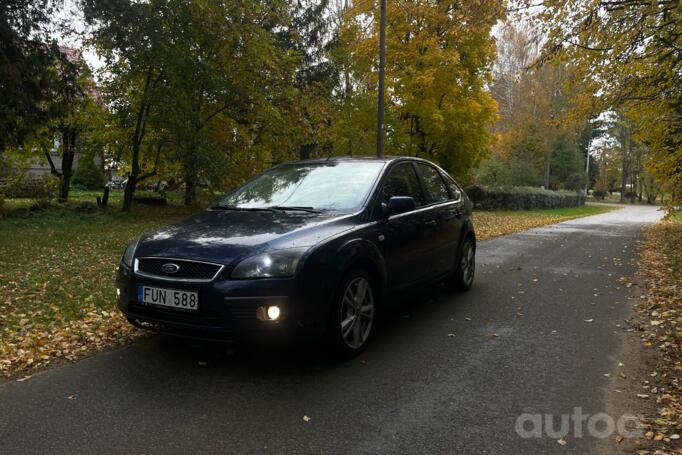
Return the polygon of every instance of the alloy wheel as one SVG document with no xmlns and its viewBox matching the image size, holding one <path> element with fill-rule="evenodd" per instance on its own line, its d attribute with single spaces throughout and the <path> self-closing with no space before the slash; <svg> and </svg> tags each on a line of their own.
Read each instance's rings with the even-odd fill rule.
<svg viewBox="0 0 682 455">
<path fill-rule="evenodd" d="M 462 280 L 466 285 L 470 285 L 473 280 L 474 275 L 475 271 L 475 252 L 473 246 L 470 241 L 467 240 L 464 245 L 461 257 L 460 268 L 462 275 Z"/>
<path fill-rule="evenodd" d="M 343 339 L 347 346 L 353 349 L 359 349 L 364 345 L 368 338 L 372 328 L 375 308 L 373 291 L 370 283 L 365 277 L 357 277 L 348 284 L 343 294 L 341 308 L 341 332 Z"/>
</svg>

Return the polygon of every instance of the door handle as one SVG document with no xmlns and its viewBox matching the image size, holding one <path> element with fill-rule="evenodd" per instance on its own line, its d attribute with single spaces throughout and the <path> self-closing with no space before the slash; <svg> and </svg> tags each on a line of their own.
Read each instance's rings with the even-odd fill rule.
<svg viewBox="0 0 682 455">
<path fill-rule="evenodd" d="M 437 221 L 435 220 L 428 220 L 424 223 L 428 226 L 435 226 L 437 223 Z"/>
</svg>

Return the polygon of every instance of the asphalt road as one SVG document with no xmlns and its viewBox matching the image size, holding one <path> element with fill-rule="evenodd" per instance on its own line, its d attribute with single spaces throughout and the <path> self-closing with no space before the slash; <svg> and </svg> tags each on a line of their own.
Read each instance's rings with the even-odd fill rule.
<svg viewBox="0 0 682 455">
<path fill-rule="evenodd" d="M 569 434 L 563 447 L 555 437 L 521 438 L 514 425 L 522 413 L 554 415 L 559 429 L 560 416 L 580 406 L 585 415 L 622 409 L 613 399 L 612 381 L 603 374 L 617 375 L 627 332 L 616 327 L 628 316 L 636 292 L 618 283 L 617 278 L 634 274 L 634 248 L 642 226 L 661 217 L 654 208 L 630 207 L 611 213 L 581 219 L 479 243 L 476 286 L 467 294 L 450 294 L 440 290 L 414 295 L 382 322 L 370 349 L 357 359 L 336 364 L 302 351 L 256 348 L 231 348 L 153 337 L 125 348 L 100 354 L 71 365 L 43 372 L 21 382 L 13 381 L 0 385 L 0 453 L 440 453 L 493 454 L 600 453 L 615 450 L 613 441 Z"/>
</svg>

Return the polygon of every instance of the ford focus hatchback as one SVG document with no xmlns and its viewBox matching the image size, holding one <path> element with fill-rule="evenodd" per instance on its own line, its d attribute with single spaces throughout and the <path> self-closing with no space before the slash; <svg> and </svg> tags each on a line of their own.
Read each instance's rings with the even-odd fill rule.
<svg viewBox="0 0 682 455">
<path fill-rule="evenodd" d="M 133 324 L 183 336 L 259 343 L 268 340 L 322 340 L 340 355 L 355 355 L 365 348 L 372 334 L 378 309 L 389 306 L 391 296 L 414 287 L 442 281 L 451 289 L 468 291 L 474 280 L 476 239 L 472 221 L 472 207 L 465 193 L 447 173 L 427 160 L 399 157 L 382 159 L 345 158 L 284 163 L 262 173 L 203 212 L 135 239 L 126 249 L 120 264 L 117 281 L 120 309 Z"/>
</svg>

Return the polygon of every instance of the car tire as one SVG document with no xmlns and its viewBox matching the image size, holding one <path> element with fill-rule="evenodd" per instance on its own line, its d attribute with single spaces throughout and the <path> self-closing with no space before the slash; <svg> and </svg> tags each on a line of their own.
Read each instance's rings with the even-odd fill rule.
<svg viewBox="0 0 682 455">
<path fill-rule="evenodd" d="M 326 336 L 328 345 L 334 355 L 340 358 L 352 358 L 365 350 L 373 331 L 376 320 L 377 310 L 377 299 L 376 288 L 370 274 L 360 269 L 354 269 L 345 274 L 334 297 Z"/>
<path fill-rule="evenodd" d="M 475 273 L 475 244 L 471 236 L 466 236 L 460 245 L 456 260 L 455 271 L 446 279 L 445 284 L 450 290 L 462 292 L 468 291 L 472 287 Z"/>
</svg>

